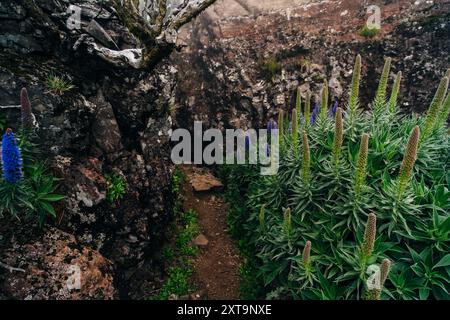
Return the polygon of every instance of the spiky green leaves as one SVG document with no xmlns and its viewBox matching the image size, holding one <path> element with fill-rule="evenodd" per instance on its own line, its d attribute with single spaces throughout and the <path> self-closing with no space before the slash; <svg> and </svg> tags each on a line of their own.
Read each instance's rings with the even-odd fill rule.
<svg viewBox="0 0 450 320">
<path fill-rule="evenodd" d="M 355 117 L 356 111 L 359 105 L 359 89 L 361 73 L 361 56 L 358 54 L 356 58 L 353 70 L 350 93 L 349 97 L 348 106 L 349 117 L 350 127 L 353 128 Z"/>
<path fill-rule="evenodd" d="M 440 82 L 440 83 L 433 99 L 428 110 L 423 127 L 422 132 L 421 142 L 426 141 L 430 135 L 435 124 L 437 118 L 444 98 L 449 84 L 449 79 L 445 76 Z"/>
<path fill-rule="evenodd" d="M 293 109 L 292 112 L 292 147 L 293 153 L 295 157 L 298 155 L 298 114 L 296 109 Z"/>
<path fill-rule="evenodd" d="M 354 187 L 355 197 L 359 197 L 361 193 L 365 183 L 366 174 L 366 170 L 368 155 L 368 149 L 369 135 L 365 133 L 361 136 L 361 141 L 358 155 L 356 168 L 355 172 Z"/>
<path fill-rule="evenodd" d="M 310 179 L 310 150 L 308 136 L 306 132 L 304 130 L 302 137 L 302 160 L 301 175 L 303 182 L 305 185 L 309 185 Z"/>
<path fill-rule="evenodd" d="M 361 247 L 361 252 L 364 258 L 369 258 L 372 254 L 374 247 L 375 240 L 376 236 L 376 216 L 374 213 L 370 213 L 368 217 L 366 225 L 364 234 L 363 243 Z"/>
<path fill-rule="evenodd" d="M 399 94 L 401 79 L 402 75 L 401 71 L 399 71 L 396 76 L 393 87 L 392 89 L 390 98 L 388 104 L 389 111 L 392 115 L 395 112 L 397 104 L 398 92 Z"/>
<path fill-rule="evenodd" d="M 336 111 L 335 120 L 335 126 L 334 137 L 332 154 L 333 158 L 333 162 L 335 169 L 337 169 L 339 164 L 339 160 L 340 158 L 343 141 L 343 125 L 342 110 L 339 106 Z"/>
<path fill-rule="evenodd" d="M 416 160 L 418 147 L 420 136 L 420 129 L 418 125 L 412 130 L 404 155 L 403 160 L 401 164 L 400 170 L 397 182 L 397 195 L 399 200 L 401 198 L 409 182 L 412 175 L 414 164 Z"/>
</svg>

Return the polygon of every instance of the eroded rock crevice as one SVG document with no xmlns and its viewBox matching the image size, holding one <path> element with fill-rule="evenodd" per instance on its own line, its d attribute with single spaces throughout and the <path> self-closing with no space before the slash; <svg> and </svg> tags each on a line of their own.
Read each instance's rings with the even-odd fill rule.
<svg viewBox="0 0 450 320">
<path fill-rule="evenodd" d="M 141 59 L 136 53 L 143 45 L 127 27 L 110 2 L 40 0 L 36 1 L 4 1 L 0 5 L 0 105 L 18 105 L 21 87 L 27 87 L 38 126 L 37 132 L 41 158 L 61 180 L 58 192 L 67 196 L 56 208 L 57 218 L 41 229 L 33 221 L 18 222 L 6 217 L 0 228 L 0 260 L 25 270 L 24 274 L 10 273 L 6 270 L 0 270 L 0 291 L 2 297 L 20 299 L 85 299 L 144 298 L 151 288 L 153 281 L 161 276 L 153 258 L 171 214 L 172 198 L 170 186 L 173 165 L 170 160 L 169 136 L 172 125 L 168 110 L 175 93 L 177 68 L 163 59 L 170 51 L 161 52 L 159 63 L 151 68 L 138 68 L 132 58 Z M 125 178 L 127 188 L 123 199 L 111 203 L 107 199 L 107 175 L 113 173 Z M 65 290 L 68 266 L 79 264 L 86 281 L 82 283 L 83 290 Z M 62 77 L 74 87 L 62 93 L 53 93 L 47 82 L 50 75 Z M 81 29 L 71 29 L 67 23 L 70 13 L 69 4 L 81 6 Z M 16 130 L 20 127 L 20 108 L 6 108 L 7 125 Z M 116 54 L 112 61 L 107 57 L 110 53 Z"/>
</svg>

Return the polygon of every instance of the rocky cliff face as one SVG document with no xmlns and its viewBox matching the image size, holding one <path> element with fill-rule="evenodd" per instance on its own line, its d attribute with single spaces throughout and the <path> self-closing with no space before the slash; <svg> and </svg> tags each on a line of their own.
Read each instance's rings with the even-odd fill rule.
<svg viewBox="0 0 450 320">
<path fill-rule="evenodd" d="M 393 56 L 393 69 L 403 71 L 405 77 L 401 91 L 404 110 L 421 112 L 427 107 L 439 79 L 449 66 L 450 32 L 448 1 L 372 1 L 381 8 L 382 32 L 371 41 L 359 35 L 359 30 L 367 19 L 366 1 L 234 0 L 219 0 L 182 32 L 178 43 L 186 47 L 165 58 L 175 46 L 173 34 L 180 24 L 187 22 L 186 9 L 169 11 L 177 23 L 165 19 L 157 37 L 151 41 L 158 50 L 146 46 L 153 63 L 146 70 L 138 69 L 145 52 L 138 47 L 141 40 L 132 33 L 113 5 L 116 1 L 17 0 L 0 2 L 0 107 L 0 113 L 7 115 L 7 125 L 16 130 L 20 122 L 19 95 L 22 86 L 28 89 L 37 123 L 41 158 L 46 160 L 53 173 L 61 179 L 59 191 L 67 197 L 57 208 L 57 219 L 41 229 L 32 221 L 17 221 L 5 216 L 0 223 L 0 262 L 24 270 L 11 272 L 0 267 L 0 298 L 90 298 L 144 298 L 152 289 L 152 279 L 158 276 L 158 268 L 154 266 L 154 253 L 171 211 L 169 135 L 173 127 L 191 128 L 193 119 L 204 120 L 210 127 L 259 127 L 280 108 L 292 108 L 296 87 L 318 93 L 325 78 L 329 83 L 332 95 L 342 101 L 351 78 L 351 67 L 357 52 L 363 55 L 362 105 L 366 106 L 372 98 L 384 56 Z M 106 175 L 113 172 L 125 178 L 127 185 L 126 195 L 119 203 L 106 202 Z M 62 76 L 76 87 L 63 93 L 55 93 L 45 84 L 50 74 Z M 67 290 L 66 282 L 72 265 L 77 265 L 82 273 L 81 290 Z M 72 12 L 68 10 L 70 3 L 81 7 L 82 24 L 78 30 L 67 24 Z M 207 1 L 183 1 L 200 10 Z"/>
<path fill-rule="evenodd" d="M 13 106 L 1 109 L 7 116 L 7 125 L 15 130 L 20 124 L 19 94 L 22 87 L 27 87 L 36 120 L 42 159 L 46 161 L 55 175 L 61 179 L 58 191 L 67 197 L 57 208 L 57 218 L 41 229 L 32 221 L 17 222 L 7 217 L 3 218 L 0 227 L 0 261 L 26 271 L 9 273 L 6 269 L 0 268 L 0 297 L 33 299 L 42 298 L 141 298 L 147 295 L 155 272 L 151 267 L 153 253 L 158 244 L 171 211 L 171 165 L 168 142 L 171 125 L 169 106 L 173 99 L 177 69 L 164 60 L 152 69 L 142 70 L 133 67 L 135 49 L 138 45 L 137 39 L 129 32 L 108 2 L 84 1 L 70 1 L 81 8 L 82 29 L 71 29 L 67 22 L 73 12 L 68 11 L 69 1 L 34 0 L 0 2 L 0 106 Z M 115 172 L 126 180 L 127 189 L 124 199 L 114 203 L 106 201 L 106 174 Z M 72 264 L 81 267 L 82 290 L 71 290 L 66 289 L 67 270 Z M 71 82 L 74 88 L 62 93 L 54 92 L 45 84 L 50 74 L 58 75 Z M 119 52 L 113 64 L 104 56 L 105 51 L 109 54 Z"/>
<path fill-rule="evenodd" d="M 258 127 L 277 113 L 278 108 L 292 109 L 297 86 L 303 92 L 310 90 L 318 95 L 325 78 L 331 89 L 330 94 L 342 103 L 346 101 L 346 94 L 355 57 L 359 52 L 363 59 L 363 70 L 361 92 L 362 106 L 366 108 L 373 97 L 385 56 L 393 57 L 393 76 L 398 71 L 402 71 L 404 76 L 400 100 L 405 111 L 420 112 L 427 108 L 440 78 L 450 65 L 448 54 L 450 47 L 450 4 L 446 1 L 356 1 L 352 0 L 330 1 L 288 1 L 219 0 L 199 17 L 190 27 L 185 29 L 182 37 L 187 46 L 183 51 L 172 56 L 181 70 L 176 105 L 179 111 L 178 124 L 191 127 L 184 119 L 200 119 L 213 126 Z M 381 33 L 370 40 L 359 34 L 370 15 L 367 11 L 368 4 L 379 6 L 381 14 Z M 273 68 L 273 76 L 267 73 L 267 67 Z"/>
</svg>

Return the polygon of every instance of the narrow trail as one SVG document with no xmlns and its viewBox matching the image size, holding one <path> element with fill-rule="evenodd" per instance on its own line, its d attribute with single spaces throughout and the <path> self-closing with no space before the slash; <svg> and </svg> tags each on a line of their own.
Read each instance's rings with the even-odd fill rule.
<svg viewBox="0 0 450 320">
<path fill-rule="evenodd" d="M 207 170 L 193 167 L 184 167 L 183 170 L 186 176 L 182 189 L 182 196 L 183 208 L 185 211 L 191 209 L 195 210 L 198 214 L 198 222 L 200 229 L 200 235 L 194 239 L 194 243 L 199 246 L 199 252 L 194 261 L 194 267 L 195 271 L 193 277 L 194 282 L 201 293 L 200 299 L 229 299 L 231 300 L 239 298 L 239 268 L 241 264 L 241 258 L 235 245 L 227 231 L 227 206 L 224 199 L 217 190 L 220 188 L 219 183 Z"/>
</svg>

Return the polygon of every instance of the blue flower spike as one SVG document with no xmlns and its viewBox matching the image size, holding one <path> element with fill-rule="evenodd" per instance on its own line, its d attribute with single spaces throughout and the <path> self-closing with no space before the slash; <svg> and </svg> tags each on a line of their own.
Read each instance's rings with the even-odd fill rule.
<svg viewBox="0 0 450 320">
<path fill-rule="evenodd" d="M 318 103 L 315 103 L 315 107 L 311 116 L 310 121 L 311 125 L 313 125 L 315 123 L 317 116 L 319 112 L 319 108 Z"/>
<path fill-rule="evenodd" d="M 8 128 L 2 138 L 2 157 L 3 177 L 5 181 L 9 183 L 14 184 L 18 183 L 23 177 L 23 173 L 22 169 L 23 163 L 19 146 L 12 129 Z"/>
</svg>

